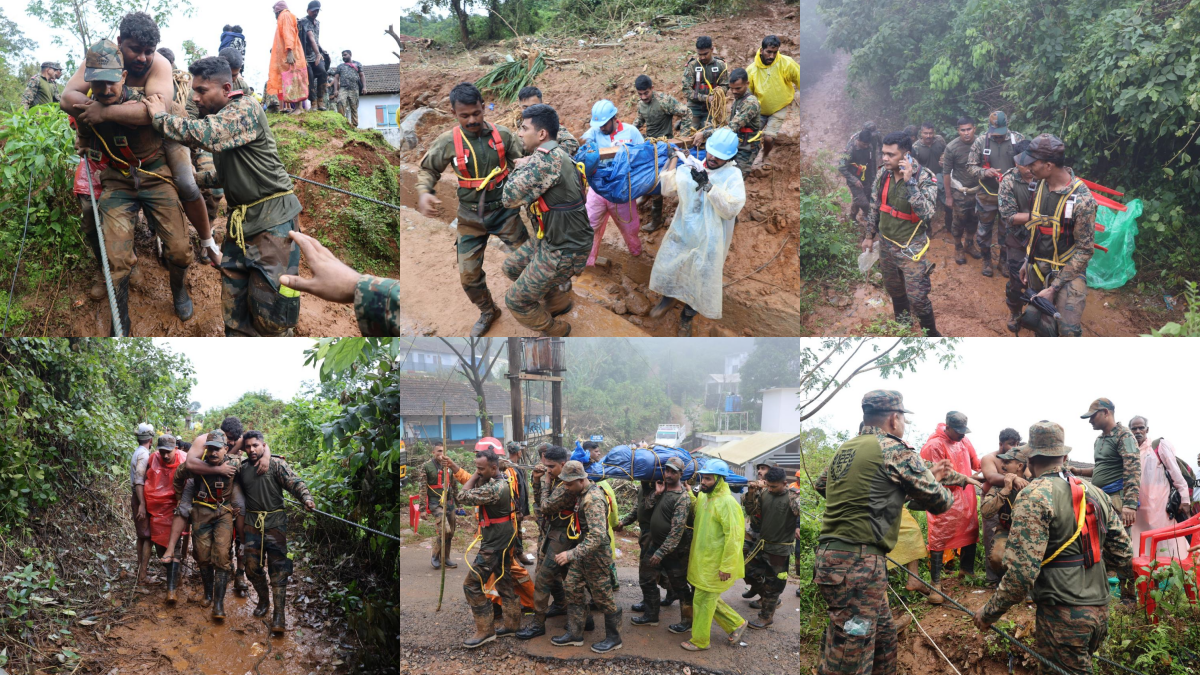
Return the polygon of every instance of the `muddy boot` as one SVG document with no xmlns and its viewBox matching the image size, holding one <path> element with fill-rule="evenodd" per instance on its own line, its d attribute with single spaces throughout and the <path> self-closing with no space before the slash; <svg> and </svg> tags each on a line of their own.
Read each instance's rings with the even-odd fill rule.
<svg viewBox="0 0 1200 675">
<path fill-rule="evenodd" d="M 693 608 L 691 602 L 680 598 L 680 606 L 681 622 L 669 625 L 668 630 L 673 633 L 680 634 L 685 633 L 689 633 L 691 630 L 693 614 Z"/>
<path fill-rule="evenodd" d="M 749 627 L 753 629 L 765 629 L 773 623 L 773 615 L 779 603 L 777 598 L 763 598 L 761 601 L 761 608 L 758 618 L 749 621 Z"/>
<path fill-rule="evenodd" d="M 572 329 L 570 323 L 555 318 L 549 327 L 542 331 L 543 336 L 554 337 L 566 337 L 570 335 Z"/>
<path fill-rule="evenodd" d="M 998 253 L 997 260 L 997 267 L 1002 277 L 1009 278 L 1009 273 L 1006 247 L 1001 246 Z"/>
<path fill-rule="evenodd" d="M 214 578 L 214 569 L 210 566 L 200 567 L 200 573 L 204 589 L 204 598 L 200 606 L 206 608 L 211 606 L 213 602 Z"/>
<path fill-rule="evenodd" d="M 1009 318 L 1007 322 L 1007 329 L 1015 335 L 1019 335 L 1022 323 L 1022 317 L 1023 311 L 1022 307 L 1009 305 Z"/>
<path fill-rule="evenodd" d="M 932 311 L 928 313 L 917 317 L 920 325 L 926 337 L 943 337 L 941 333 L 937 330 L 935 323 L 934 315 Z"/>
<path fill-rule="evenodd" d="M 657 319 L 665 315 L 673 306 L 676 299 L 665 296 L 650 310 L 649 314 L 650 318 Z"/>
<path fill-rule="evenodd" d="M 967 261 L 965 255 L 961 237 L 954 237 L 955 251 L 955 262 L 960 265 L 965 265 Z"/>
<path fill-rule="evenodd" d="M 573 294 L 569 291 L 565 292 L 556 287 L 552 287 L 548 292 L 546 296 L 546 309 L 552 317 L 557 317 L 570 311 L 573 307 Z"/>
<path fill-rule="evenodd" d="M 475 634 L 463 641 L 462 645 L 470 649 L 477 648 L 496 639 L 494 627 L 494 621 L 491 610 L 486 606 L 476 607 L 472 606 L 471 609 L 473 615 L 475 626 Z"/>
<path fill-rule="evenodd" d="M 668 588 L 666 594 L 661 600 L 661 607 L 668 607 L 672 605 L 678 598 L 673 588 Z"/>
<path fill-rule="evenodd" d="M 912 320 L 911 315 L 911 303 L 906 295 L 901 297 L 891 297 L 893 307 L 894 315 L 896 322 L 901 324 L 910 325 Z"/>
<path fill-rule="evenodd" d="M 990 246 L 985 249 L 981 249 L 982 261 L 983 261 L 982 266 L 981 274 L 986 277 L 993 277 L 992 258 Z"/>
<path fill-rule="evenodd" d="M 651 233 L 661 228 L 663 224 L 663 202 L 661 197 L 652 201 L 651 206 L 651 215 L 649 220 L 640 227 L 641 231 L 645 233 Z"/>
<path fill-rule="evenodd" d="M 697 312 L 691 309 L 690 306 L 685 305 L 681 313 L 680 321 L 680 325 L 677 333 L 677 337 L 692 337 L 693 319 Z"/>
<path fill-rule="evenodd" d="M 577 605 L 573 605 L 568 608 L 567 614 L 568 618 L 565 634 L 551 638 L 552 644 L 556 646 L 582 646 L 584 642 L 582 632 L 584 617 L 586 611 L 584 607 Z"/>
<path fill-rule="evenodd" d="M 546 617 L 549 618 L 565 615 L 566 611 L 565 592 L 561 584 L 556 582 L 551 589 L 552 603 L 547 610 Z"/>
<path fill-rule="evenodd" d="M 123 336 L 127 337 L 131 335 L 131 322 L 129 314 L 128 302 L 129 292 L 129 279 L 127 277 L 114 285 L 117 314 Z M 114 325 L 110 336 L 116 336 L 115 327 Z"/>
<path fill-rule="evenodd" d="M 181 321 L 189 321 L 194 315 L 193 305 L 186 284 L 186 277 L 187 267 L 180 267 L 168 262 L 168 269 L 175 313 Z"/>
<path fill-rule="evenodd" d="M 286 585 L 272 585 L 272 591 L 273 613 L 270 628 L 272 634 L 277 635 L 282 635 L 286 629 L 286 618 L 285 614 L 286 596 Z"/>
<path fill-rule="evenodd" d="M 215 570 L 215 577 L 212 610 L 211 615 L 213 619 L 223 620 L 225 617 L 225 613 L 223 604 L 228 586 L 229 576 L 228 570 Z"/>
<path fill-rule="evenodd" d="M 94 283 L 89 290 L 89 298 L 94 301 L 98 301 L 105 300 L 107 296 L 107 288 L 102 276 Z"/>
<path fill-rule="evenodd" d="M 648 591 L 644 587 L 643 592 L 645 609 L 643 616 L 637 616 L 631 617 L 631 625 L 638 626 L 657 626 L 659 622 L 660 606 L 660 599 L 657 585 L 653 585 Z"/>
<path fill-rule="evenodd" d="M 619 629 L 622 621 L 622 611 L 619 607 L 615 612 L 609 614 L 605 614 L 604 620 L 605 628 L 605 638 L 602 642 L 594 643 L 591 647 L 592 651 L 601 654 L 620 649 L 623 645 L 620 635 Z"/>
<path fill-rule="evenodd" d="M 520 622 L 523 609 L 518 600 L 515 600 L 507 605 L 502 602 L 500 606 L 501 610 L 501 628 L 494 630 L 497 638 L 514 636 L 518 633 L 520 626 Z"/>
<path fill-rule="evenodd" d="M 166 604 L 171 605 L 175 605 L 177 601 L 177 587 L 179 578 L 180 564 L 177 560 L 167 564 L 167 589 Z"/>
<path fill-rule="evenodd" d="M 944 601 L 944 597 L 937 591 L 941 591 L 941 580 L 930 583 L 933 590 L 931 590 L 928 595 L 928 600 L 931 605 L 941 605 Z"/>
<path fill-rule="evenodd" d="M 258 600 L 257 604 L 253 612 L 253 616 L 258 617 L 262 617 L 266 615 L 270 608 L 270 592 L 266 578 L 254 580 L 253 584 Z"/>
<path fill-rule="evenodd" d="M 239 566 L 235 572 L 234 579 L 233 588 L 237 596 L 243 598 L 247 597 L 248 593 L 248 587 L 245 574 L 245 569 Z"/>
<path fill-rule="evenodd" d="M 969 254 L 972 258 L 979 259 L 982 257 L 981 252 L 976 248 L 974 240 L 968 235 L 964 235 L 963 249 L 968 256 Z"/>
<path fill-rule="evenodd" d="M 515 635 L 519 640 L 526 640 L 545 635 L 545 624 L 546 616 L 544 615 L 535 613 L 534 617 L 530 623 L 525 627 L 518 631 Z"/>
<path fill-rule="evenodd" d="M 486 302 L 481 307 L 481 314 L 479 318 L 472 328 L 471 333 L 471 337 L 481 337 L 488 331 L 500 314 L 500 309 L 495 304 L 489 292 L 485 287 L 482 292 L 486 298 Z"/>
</svg>

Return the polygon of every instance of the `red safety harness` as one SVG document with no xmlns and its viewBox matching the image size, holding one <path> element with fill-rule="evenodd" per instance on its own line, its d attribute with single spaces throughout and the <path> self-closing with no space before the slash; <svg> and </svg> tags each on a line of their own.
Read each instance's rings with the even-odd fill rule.
<svg viewBox="0 0 1200 675">
<path fill-rule="evenodd" d="M 510 513 L 506 516 L 496 518 L 492 518 L 487 515 L 483 506 L 477 507 L 477 519 L 481 529 L 494 525 L 516 520 L 518 514 L 517 513 L 514 489 L 517 480 L 514 469 L 505 469 L 506 479 L 509 483 L 510 493 Z"/>
<path fill-rule="evenodd" d="M 499 172 L 486 177 L 475 176 L 468 170 L 467 163 L 468 144 L 464 142 L 461 127 L 457 126 L 453 129 L 452 135 L 455 149 L 455 165 L 457 169 L 458 185 L 462 188 L 481 190 L 489 183 L 498 184 L 506 178 L 509 172 L 506 160 L 505 147 L 496 125 L 491 125 L 491 138 L 488 142 L 489 146 L 497 152 L 499 157 Z M 478 169 L 476 161 L 476 174 Z"/>
<path fill-rule="evenodd" d="M 896 210 L 887 203 L 891 173 L 890 171 L 885 173 L 880 206 L 880 211 L 899 219 L 915 223 L 920 222 L 920 217 L 914 213 L 904 213 Z"/>
</svg>

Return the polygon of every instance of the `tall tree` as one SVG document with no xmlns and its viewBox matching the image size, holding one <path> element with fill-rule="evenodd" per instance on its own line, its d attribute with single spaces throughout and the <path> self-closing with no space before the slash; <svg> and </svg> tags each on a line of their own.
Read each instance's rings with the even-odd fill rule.
<svg viewBox="0 0 1200 675">
<path fill-rule="evenodd" d="M 198 45 L 193 40 L 189 39 L 183 42 L 182 46 L 187 62 L 188 66 L 208 55 L 206 49 Z"/>
<path fill-rule="evenodd" d="M 150 14 L 161 29 L 167 27 L 171 19 L 176 16 L 191 17 L 194 12 L 191 0 L 28 0 L 27 13 L 38 18 L 57 32 L 52 39 L 54 44 L 74 52 L 74 47 L 80 47 L 78 54 L 83 54 L 96 41 L 103 38 L 116 39 L 121 18 L 131 12 L 144 11 Z"/>
<path fill-rule="evenodd" d="M 456 370 L 464 376 L 475 392 L 478 406 L 478 415 L 482 426 L 483 436 L 493 436 L 493 425 L 487 410 L 484 384 L 490 380 L 493 368 L 503 350 L 499 345 L 493 345 L 493 338 L 461 338 L 458 347 L 445 338 L 440 338 L 455 354 L 458 359 Z"/>
<path fill-rule="evenodd" d="M 0 8 L 0 108 L 7 108 L 11 105 L 18 103 L 25 84 L 33 73 L 25 74 L 29 64 L 22 64 L 25 53 L 35 48 L 37 43 L 25 37 L 23 33 L 15 22 L 7 18 L 2 8 Z"/>
</svg>

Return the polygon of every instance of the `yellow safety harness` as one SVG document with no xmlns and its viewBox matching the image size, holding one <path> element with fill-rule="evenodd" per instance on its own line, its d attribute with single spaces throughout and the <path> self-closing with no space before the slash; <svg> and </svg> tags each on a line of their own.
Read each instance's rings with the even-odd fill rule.
<svg viewBox="0 0 1200 675">
<path fill-rule="evenodd" d="M 126 167 L 125 169 L 118 168 L 126 177 L 131 176 L 133 170 L 162 180 L 174 186 L 173 180 L 170 178 L 157 173 L 146 170 L 139 166 L 135 166 L 126 160 L 122 159 L 112 152 L 104 138 L 99 132 L 95 132 L 96 137 L 104 147 L 105 153 L 114 161 Z M 116 136 L 113 142 L 119 146 L 128 149 L 128 145 L 122 145 L 117 142 Z"/>
<path fill-rule="evenodd" d="M 1049 563 L 1059 556 L 1068 546 L 1078 539 L 1083 531 L 1086 515 L 1087 484 L 1081 481 L 1082 493 L 1080 500 L 1079 512 L 1077 526 L 1076 530 L 1072 536 L 1050 556 L 1042 561 L 1043 566 Z"/>
<path fill-rule="evenodd" d="M 480 582 L 481 589 L 485 592 L 492 590 L 507 571 L 508 565 L 502 565 L 501 571 L 489 588 L 480 574 L 470 563 L 468 553 L 472 547 L 481 542 L 482 536 L 482 525 L 477 527 L 476 538 L 469 544 L 464 552 L 464 561 L 471 573 L 475 574 Z M 508 520 L 513 523 L 513 534 L 504 550 L 509 550 L 519 531 L 519 526 L 516 521 L 516 490 L 513 484 L 512 476 L 505 470 L 505 477 L 510 493 L 510 515 Z M 480 514 L 484 513 L 481 505 L 478 509 Z M 479 516 L 478 521 L 482 522 L 485 518 Z"/>
<path fill-rule="evenodd" d="M 262 198 L 251 203 L 239 205 L 235 207 L 230 211 L 228 219 L 229 233 L 242 251 L 246 252 L 244 237 L 244 220 L 248 208 L 258 205 L 270 200 L 294 194 L 294 190 L 287 190 Z"/>
<path fill-rule="evenodd" d="M 1063 230 L 1062 217 L 1069 199 L 1083 184 L 1078 178 L 1074 178 L 1069 190 L 1059 202 L 1053 215 L 1039 214 L 1043 194 L 1049 190 L 1048 184 L 1043 182 L 1046 190 L 1038 189 L 1031 210 L 1032 216 L 1026 227 L 1031 233 L 1026 254 L 1035 261 L 1050 263 L 1052 273 L 1058 271 L 1070 261 L 1077 248 L 1074 244 L 1060 254 L 1058 247 L 1058 239 Z M 1050 259 L 1033 257 L 1032 250 L 1037 239 L 1037 233 L 1044 233 L 1052 237 L 1053 255 Z M 1045 284 L 1046 278 L 1037 264 L 1031 266 L 1041 281 Z M 1048 228 L 1050 232 L 1044 232 Z"/>
</svg>

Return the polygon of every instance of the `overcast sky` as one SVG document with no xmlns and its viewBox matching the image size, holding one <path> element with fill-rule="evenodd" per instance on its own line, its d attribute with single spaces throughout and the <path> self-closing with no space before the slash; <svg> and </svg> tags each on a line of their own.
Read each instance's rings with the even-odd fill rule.
<svg viewBox="0 0 1200 675">
<path fill-rule="evenodd" d="M 1193 414 L 1191 398 L 1180 394 L 1200 377 L 1195 340 L 1127 338 L 1093 338 L 1078 340 L 1018 340 L 1006 338 L 967 338 L 956 349 L 962 358 L 957 368 L 946 371 L 929 364 L 902 379 L 883 380 L 873 375 L 852 381 L 818 416 L 826 428 L 854 432 L 861 419 L 861 398 L 869 389 L 884 388 L 902 391 L 907 409 L 914 410 L 906 437 L 910 440 L 929 436 L 948 411 L 957 410 L 968 415 L 969 437 L 980 455 L 996 450 L 999 432 L 1006 427 L 1016 428 L 1026 440 L 1030 425 L 1045 418 L 1063 425 L 1072 460 L 1091 462 L 1096 431 L 1081 417 L 1095 398 L 1108 397 L 1114 402 L 1117 419 L 1126 425 L 1133 415 L 1148 416 L 1151 437 L 1166 436 L 1184 459 L 1195 467 L 1200 445 L 1188 419 Z"/>
<path fill-rule="evenodd" d="M 162 32 L 161 46 L 169 47 L 175 54 L 178 67 L 186 66 L 182 45 L 185 40 L 192 39 L 211 54 L 217 54 L 223 25 L 241 25 L 247 40 L 246 79 L 260 93 L 266 80 L 275 27 L 272 0 L 193 0 L 194 15 L 189 18 L 175 16 Z M 388 25 L 397 21 L 401 14 L 417 4 L 415 0 L 326 0 L 318 19 L 321 25 L 320 44 L 339 63 L 342 49 L 351 49 L 355 59 L 365 65 L 397 63 L 391 52 L 396 48 L 394 40 L 383 32 Z M 54 32 L 45 24 L 26 13 L 27 0 L 0 0 L 0 6 L 8 18 L 16 22 L 25 35 L 39 44 L 27 58 L 37 62 L 57 60 L 66 63 L 67 51 L 52 44 Z M 299 18 L 304 16 L 309 0 L 288 0 L 289 9 Z M 68 46 L 78 52 L 76 38 L 68 36 Z M 64 73 L 64 83 L 70 74 Z"/>
<path fill-rule="evenodd" d="M 304 367 L 304 351 L 315 342 L 308 338 L 283 338 L 230 340 L 218 338 L 155 338 L 155 343 L 187 356 L 192 362 L 197 383 L 193 388 L 190 399 L 201 403 L 203 411 L 232 403 L 244 393 L 251 391 L 267 390 L 278 399 L 289 400 L 299 391 L 306 380 L 319 381 L 319 375 L 313 367 Z"/>
</svg>

